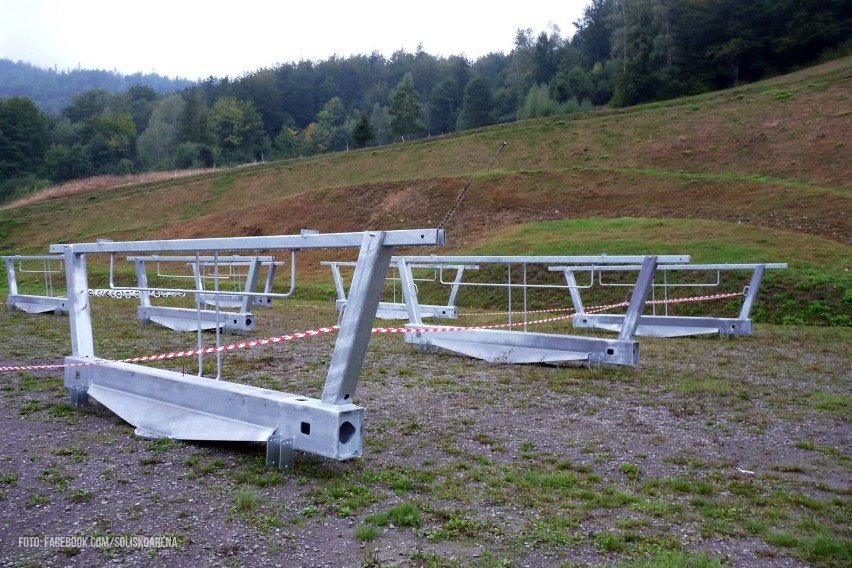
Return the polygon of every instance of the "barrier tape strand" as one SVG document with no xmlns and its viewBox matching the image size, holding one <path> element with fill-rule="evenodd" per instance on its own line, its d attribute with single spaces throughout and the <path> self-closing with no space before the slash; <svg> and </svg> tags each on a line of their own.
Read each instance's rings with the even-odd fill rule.
<svg viewBox="0 0 852 568">
<path fill-rule="evenodd" d="M 47 370 L 99 365 L 113 363 L 134 363 L 167 360 L 261 346 L 321 335 L 340 330 L 338 325 L 331 326 L 269 338 L 235 343 L 227 345 L 113 360 L 100 359 L 96 361 L 81 363 L 17 366 L 0 366 L 0 372 L 28 370 Z M 373 327 L 371 333 L 383 334 L 396 333 L 429 333 L 508 328 L 531 325 L 537 325 L 567 320 L 586 314 L 593 314 L 628 306 L 629 301 L 600 306 L 585 310 L 582 314 L 572 314 L 531 321 L 512 322 L 474 326 L 434 326 L 418 328 L 408 327 Z M 646 304 L 668 304 L 705 301 L 739 296 L 743 293 L 730 293 L 674 299 L 646 301 Z"/>
</svg>

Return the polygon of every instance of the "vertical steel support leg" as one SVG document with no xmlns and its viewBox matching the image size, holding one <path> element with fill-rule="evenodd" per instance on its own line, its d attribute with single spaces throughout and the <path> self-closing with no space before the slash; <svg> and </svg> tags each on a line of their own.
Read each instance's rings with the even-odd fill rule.
<svg viewBox="0 0 852 568">
<path fill-rule="evenodd" d="M 150 296 L 150 292 L 145 289 L 149 287 L 145 260 L 137 258 L 135 261 L 137 278 L 138 285 L 140 289 L 139 293 L 140 297 L 140 307 L 151 307 Z"/>
<path fill-rule="evenodd" d="M 274 260 L 268 265 L 268 271 L 267 278 L 265 283 L 264 292 L 266 294 L 271 294 L 273 291 L 273 285 L 276 272 L 276 266 Z"/>
<path fill-rule="evenodd" d="M 741 319 L 748 319 L 757 295 L 764 271 L 764 266 L 756 266 L 752 276 L 746 296 L 743 303 L 739 317 Z"/>
<path fill-rule="evenodd" d="M 393 251 L 393 246 L 383 246 L 384 232 L 365 233 L 361 247 L 346 307 L 341 323 L 322 397 L 322 402 L 337 405 L 351 403 L 359 379 L 377 310 Z"/>
<path fill-rule="evenodd" d="M 570 268 L 566 268 L 564 272 L 575 312 L 578 315 L 584 313 L 584 307 L 574 273 Z"/>
<path fill-rule="evenodd" d="M 80 357 L 94 357 L 93 337 L 91 312 L 89 299 L 86 260 L 85 254 L 74 253 L 70 245 L 65 251 L 66 274 L 72 349 L 72 355 Z"/>
<path fill-rule="evenodd" d="M 9 296 L 18 294 L 18 288 L 17 284 L 15 267 L 14 263 L 14 259 L 8 258 L 7 257 L 6 262 L 7 275 L 9 287 Z"/>
<path fill-rule="evenodd" d="M 463 276 L 464 270 L 464 266 L 460 266 L 457 270 L 455 279 L 451 288 L 451 291 L 448 302 L 448 306 L 455 307 L 458 293 Z"/>
<path fill-rule="evenodd" d="M 192 264 L 196 290 L 200 291 L 195 296 L 196 307 L 200 310 L 203 302 L 200 292 L 205 289 L 202 274 L 203 267 L 201 266 L 200 255 L 196 250 L 195 260 Z"/>
<path fill-rule="evenodd" d="M 411 266 L 406 262 L 404 258 L 399 258 L 397 261 L 403 297 L 406 307 L 409 323 L 416 325 L 423 325 L 416 285 L 414 281 Z"/>
<path fill-rule="evenodd" d="M 257 286 L 259 279 L 260 262 L 257 257 L 253 257 L 250 261 L 250 263 L 244 290 L 247 292 L 253 293 L 257 291 Z M 252 296 L 244 296 L 241 303 L 240 313 L 248 313 L 253 303 L 254 297 Z"/>
<path fill-rule="evenodd" d="M 644 259 L 625 317 L 623 326 L 619 336 L 620 340 L 631 340 L 634 338 L 639 321 L 641 315 L 649 292 L 653 285 L 654 281 L 657 264 L 657 256 L 651 256 Z"/>
<path fill-rule="evenodd" d="M 331 264 L 332 273 L 338 301 L 346 301 L 347 299 L 345 288 L 339 265 L 335 263 Z"/>
</svg>

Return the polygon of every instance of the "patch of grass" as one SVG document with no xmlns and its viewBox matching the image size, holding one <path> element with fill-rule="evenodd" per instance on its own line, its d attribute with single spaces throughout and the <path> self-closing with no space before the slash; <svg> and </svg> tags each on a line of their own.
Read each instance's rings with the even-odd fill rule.
<svg viewBox="0 0 852 568">
<path fill-rule="evenodd" d="M 627 548 L 623 538 L 620 534 L 609 532 L 596 534 L 595 539 L 603 552 L 622 552 Z"/>
<path fill-rule="evenodd" d="M 259 494 L 252 487 L 244 486 L 238 489 L 234 497 L 234 509 L 239 512 L 249 512 L 254 511 L 259 507 L 261 499 Z"/>
<path fill-rule="evenodd" d="M 381 530 L 374 525 L 370 524 L 364 524 L 357 526 L 354 532 L 355 537 L 360 541 L 365 542 L 373 540 L 381 535 Z"/>
<path fill-rule="evenodd" d="M 411 421 L 400 427 L 400 433 L 407 436 L 412 435 L 420 431 L 422 428 L 421 424 L 415 421 Z"/>
<path fill-rule="evenodd" d="M 0 474 L 0 484 L 5 485 L 17 485 L 18 481 L 18 474 L 13 472 L 9 473 Z"/>
<path fill-rule="evenodd" d="M 371 486 L 358 482 L 349 476 L 343 478 L 331 480 L 319 487 L 310 494 L 315 503 L 333 506 L 339 516 L 344 517 L 353 516 L 356 511 L 380 500 L 380 496 Z"/>
<path fill-rule="evenodd" d="M 641 470 L 638 465 L 630 463 L 622 463 L 619 467 L 620 471 L 628 478 L 634 480 L 638 479 L 641 475 Z"/>
<path fill-rule="evenodd" d="M 533 524 L 532 527 L 523 531 L 517 540 L 521 543 L 534 543 L 542 545 L 559 546 L 565 546 L 575 541 L 574 536 L 579 528 L 580 524 L 577 518 L 563 515 L 536 520 Z"/>
<path fill-rule="evenodd" d="M 522 487 L 529 488 L 555 489 L 562 488 L 571 488 L 577 485 L 579 478 L 574 472 L 568 471 L 544 472 L 537 470 L 530 470 L 523 473 L 517 473 L 513 472 L 506 475 L 505 481 L 518 484 Z"/>
<path fill-rule="evenodd" d="M 206 455 L 199 452 L 192 455 L 183 464 L 190 468 L 192 476 L 205 476 L 223 468 L 225 462 L 220 458 L 205 459 Z"/>
<path fill-rule="evenodd" d="M 404 502 L 392 507 L 384 513 L 379 513 L 367 516 L 364 520 L 368 523 L 379 526 L 387 526 L 391 524 L 397 527 L 416 527 L 421 524 L 422 516 L 422 511 L 414 502 Z"/>
<path fill-rule="evenodd" d="M 37 494 L 29 497 L 26 502 L 26 508 L 31 508 L 43 505 L 49 504 L 51 501 L 49 496 Z"/>
<path fill-rule="evenodd" d="M 44 408 L 43 404 L 39 400 L 33 399 L 29 399 L 22 403 L 19 409 L 19 414 L 23 416 L 27 416 L 32 414 Z"/>
<path fill-rule="evenodd" d="M 53 485 L 58 491 L 64 491 L 68 486 L 71 480 L 75 478 L 74 474 L 60 469 L 57 467 L 49 467 L 40 473 L 39 478 L 44 482 Z"/>
<path fill-rule="evenodd" d="M 75 446 L 71 446 L 63 448 L 57 448 L 51 451 L 53 455 L 70 457 L 72 462 L 82 462 L 87 461 L 90 457 L 88 451 L 81 447 Z"/>
<path fill-rule="evenodd" d="M 91 500 L 93 497 L 92 491 L 81 489 L 72 492 L 69 496 L 69 498 L 72 502 L 77 503 L 85 502 Z"/>
<path fill-rule="evenodd" d="M 792 532 L 785 530 L 777 530 L 773 529 L 765 532 L 763 536 L 764 540 L 769 544 L 781 547 L 795 547 L 798 543 L 798 539 Z"/>
<path fill-rule="evenodd" d="M 139 463 L 144 466 L 149 466 L 159 464 L 164 462 L 159 456 L 153 455 L 149 456 L 144 456 L 139 459 Z"/>
<path fill-rule="evenodd" d="M 450 540 L 456 540 L 461 538 L 470 539 L 480 539 L 487 535 L 499 535 L 503 532 L 501 528 L 488 522 L 477 518 L 468 511 L 457 509 L 450 510 L 432 510 L 428 512 L 429 518 L 435 521 L 422 531 L 428 540 L 435 542 Z"/>
<path fill-rule="evenodd" d="M 175 440 L 167 437 L 162 437 L 152 441 L 147 445 L 146 449 L 150 451 L 167 451 L 173 448 L 176 444 Z"/>
<path fill-rule="evenodd" d="M 235 181 L 235 176 L 229 174 L 225 174 L 215 179 L 210 188 L 211 192 L 215 194 L 220 194 L 225 192 L 230 189 L 234 185 Z"/>
<path fill-rule="evenodd" d="M 310 505 L 305 507 L 298 512 L 306 518 L 310 518 L 315 516 L 319 513 L 319 509 L 315 505 Z"/>
<path fill-rule="evenodd" d="M 723 568 L 729 564 L 721 559 L 711 557 L 706 552 L 696 553 L 681 551 L 664 551 L 655 554 L 648 558 L 631 561 L 622 561 L 617 564 L 617 568 Z"/>
<path fill-rule="evenodd" d="M 813 393 L 811 396 L 812 403 L 816 409 L 827 412 L 848 413 L 850 409 L 850 399 L 849 395 L 831 393 L 821 390 Z"/>
<path fill-rule="evenodd" d="M 56 418 L 67 417 L 72 416 L 76 414 L 75 409 L 68 403 L 62 403 L 51 406 L 49 410 L 49 416 Z"/>
<path fill-rule="evenodd" d="M 288 474 L 273 468 L 270 468 L 266 465 L 265 456 L 257 456 L 241 466 L 228 472 L 237 483 L 260 487 L 264 487 L 283 484 L 287 478 Z M 214 460 L 209 464 L 221 463 Z"/>
<path fill-rule="evenodd" d="M 249 524 L 263 532 L 268 533 L 276 529 L 279 529 L 284 526 L 284 521 L 279 516 L 271 514 L 258 514 L 249 515 L 248 520 Z"/>
</svg>

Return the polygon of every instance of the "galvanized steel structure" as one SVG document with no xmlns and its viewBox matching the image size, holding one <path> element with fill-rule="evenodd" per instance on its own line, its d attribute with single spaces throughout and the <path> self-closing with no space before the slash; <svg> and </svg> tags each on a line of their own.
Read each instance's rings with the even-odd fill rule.
<svg viewBox="0 0 852 568">
<path fill-rule="evenodd" d="M 64 255 L 67 277 L 72 354 L 65 359 L 64 385 L 71 390 L 72 402 L 81 406 L 91 396 L 136 427 L 140 435 L 193 440 L 258 441 L 267 443 L 267 462 L 289 468 L 293 449 L 341 460 L 362 455 L 364 409 L 353 403 L 382 289 L 395 246 L 444 245 L 444 230 L 428 229 L 324 234 L 309 232 L 299 235 L 68 244 L 51 245 L 51 253 Z M 225 251 L 296 250 L 317 248 L 360 248 L 346 309 L 343 313 L 323 392 L 320 399 L 147 367 L 143 365 L 113 362 L 96 357 L 88 291 L 87 254 L 156 253 L 218 254 Z"/>
<path fill-rule="evenodd" d="M 137 311 L 138 318 L 145 323 L 153 322 L 176 331 L 191 331 L 219 328 L 225 331 L 250 331 L 254 329 L 255 317 L 250 308 L 271 305 L 273 297 L 289 297 L 295 289 L 295 250 L 292 254 L 291 290 L 285 294 L 273 294 L 272 287 L 277 266 L 284 265 L 270 256 L 172 256 L 164 255 L 130 256 L 126 259 L 134 263 L 137 277 L 137 287 L 117 287 L 114 282 L 114 269 L 111 264 L 110 277 L 111 288 L 139 291 L 140 305 Z M 194 292 L 196 308 L 184 308 L 172 306 L 153 306 L 151 300 L 151 291 L 155 289 L 150 286 L 148 268 L 152 264 L 157 267 L 156 276 L 170 279 L 191 278 L 195 285 L 194 289 L 169 289 L 187 293 Z M 217 289 L 224 277 L 233 278 L 235 269 L 247 268 L 244 289 L 237 292 Z M 170 264 L 185 265 L 191 269 L 192 274 L 164 273 L 161 266 Z M 257 291 L 260 280 L 260 272 L 263 267 L 267 267 L 267 276 L 263 293 Z M 214 283 L 214 291 L 205 290 L 204 281 L 211 278 Z M 212 306 L 213 309 L 201 309 L 202 304 Z"/>
<path fill-rule="evenodd" d="M 421 318 L 454 319 L 458 318 L 457 297 L 465 270 L 475 270 L 480 268 L 476 265 L 451 265 L 422 263 L 417 265 L 406 262 L 400 265 L 400 257 L 394 257 L 391 261 L 391 273 L 387 278 L 393 284 L 394 298 L 390 301 L 380 301 L 376 318 L 383 319 L 406 319 L 408 315 L 406 287 L 400 287 L 400 297 L 396 299 L 396 284 L 402 280 L 401 276 L 396 275 L 397 269 L 410 271 L 406 281 L 415 283 L 420 280 L 437 281 L 449 287 L 449 295 L 446 304 L 417 304 Z M 345 309 L 347 302 L 347 291 L 341 267 L 354 267 L 356 263 L 344 261 L 322 261 L 321 265 L 330 266 L 337 295 L 336 304 L 336 309 L 341 312 Z M 427 279 L 416 278 L 413 274 L 414 269 L 427 269 L 432 271 L 432 277 Z M 444 271 L 451 271 L 455 273 L 452 281 L 444 281 Z"/>
<path fill-rule="evenodd" d="M 9 288 L 7 300 L 8 307 L 30 313 L 45 313 L 52 312 L 58 315 L 68 312 L 68 301 L 66 297 L 53 295 L 54 288 L 53 275 L 58 274 L 64 274 L 64 257 L 60 255 L 14 255 L 2 257 L 5 261 Z M 19 272 L 37 273 L 43 276 L 43 281 L 44 295 L 20 293 L 17 276 Z"/>
<path fill-rule="evenodd" d="M 662 281 L 653 283 L 654 289 L 662 289 L 663 314 L 654 313 L 640 316 L 635 332 L 637 336 L 660 337 L 677 337 L 710 334 L 719 334 L 723 336 L 753 335 L 753 323 L 750 316 L 765 270 L 788 268 L 786 263 L 746 264 L 674 264 L 657 266 L 657 272 L 663 275 Z M 743 300 L 738 317 L 732 318 L 709 316 L 677 316 L 668 314 L 669 293 L 679 288 L 700 289 L 713 288 L 719 286 L 721 272 L 751 272 L 748 285 L 744 287 Z M 624 286 L 624 284 L 603 281 L 603 275 L 618 272 L 635 272 L 642 268 L 638 265 L 591 265 L 586 266 L 552 266 L 549 270 L 564 273 L 577 317 L 573 318 L 573 327 L 583 329 L 597 329 L 618 332 L 623 330 L 627 316 L 623 314 L 586 313 L 580 291 L 595 286 Z M 697 273 L 715 273 L 715 281 L 692 281 L 670 282 L 667 277 L 671 273 Z M 578 285 L 577 274 L 588 273 L 588 282 Z"/>
<path fill-rule="evenodd" d="M 405 335 L 405 342 L 418 346 L 421 351 L 439 348 L 492 362 L 515 363 L 551 363 L 573 361 L 582 361 L 592 365 L 610 364 L 636 366 L 639 361 L 639 343 L 633 339 L 659 263 L 690 262 L 689 255 L 624 256 L 594 255 L 590 256 L 460 256 L 400 257 L 397 262 L 408 309 L 408 325 L 413 330 Z M 442 326 L 424 324 L 417 297 L 417 289 L 411 276 L 410 266 L 419 264 L 442 265 L 474 265 L 501 264 L 509 268 L 509 281 L 501 284 L 464 282 L 469 286 L 506 286 L 510 292 L 519 287 L 525 300 L 527 290 L 537 287 L 527 282 L 527 266 L 535 264 L 544 266 L 573 264 L 623 264 L 642 263 L 618 339 L 596 337 L 499 329 L 476 329 L 445 331 L 434 331 Z M 521 267 L 521 281 L 511 281 L 511 266 Z M 526 301 L 521 313 L 526 317 Z"/>
</svg>

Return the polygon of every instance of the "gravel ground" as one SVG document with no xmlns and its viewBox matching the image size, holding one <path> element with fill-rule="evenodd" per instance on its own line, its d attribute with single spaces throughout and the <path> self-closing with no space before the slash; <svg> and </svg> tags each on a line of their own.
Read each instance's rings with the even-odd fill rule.
<svg viewBox="0 0 852 568">
<path fill-rule="evenodd" d="M 367 409 L 363 458 L 338 463 L 298 453 L 290 474 L 264 467 L 265 449 L 261 444 L 145 440 L 97 400 L 85 411 L 70 409 L 60 370 L 3 372 L 0 413 L 0 566 L 514 566 L 631 565 L 667 553 L 706 555 L 732 567 L 843 566 L 850 558 L 850 398 L 852 383 L 851 330 L 757 326 L 756 335 L 732 340 L 715 338 L 643 339 L 640 367 L 595 369 L 573 366 L 491 364 L 446 353 L 420 353 L 397 336 L 373 336 L 355 402 Z M 332 334 L 226 355 L 225 379 L 319 397 L 335 338 Z M 194 345 L 194 337 L 135 322 L 132 301 L 95 301 L 99 356 L 116 357 L 161 352 Z M 5 337 L 0 352 L 1 365 L 56 363 L 70 350 L 66 317 L 5 312 L 0 315 Z M 268 337 L 334 323 L 334 311 L 295 303 L 260 313 L 254 337 Z M 407 506 L 414 516 L 391 514 Z"/>
</svg>

